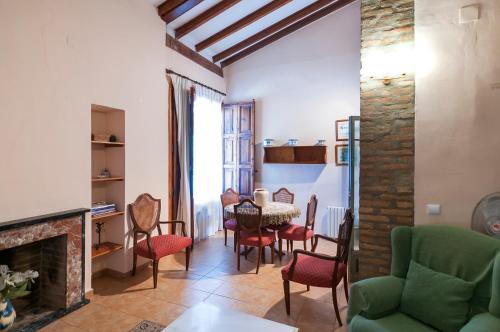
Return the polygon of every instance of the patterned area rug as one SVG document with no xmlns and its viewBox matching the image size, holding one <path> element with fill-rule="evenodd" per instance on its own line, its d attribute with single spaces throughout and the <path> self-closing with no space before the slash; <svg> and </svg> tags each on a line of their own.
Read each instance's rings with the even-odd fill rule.
<svg viewBox="0 0 500 332">
<path fill-rule="evenodd" d="M 162 325 L 151 321 L 145 320 L 142 321 L 142 322 L 138 324 L 135 328 L 131 329 L 130 332 L 160 332 L 166 327 Z"/>
</svg>

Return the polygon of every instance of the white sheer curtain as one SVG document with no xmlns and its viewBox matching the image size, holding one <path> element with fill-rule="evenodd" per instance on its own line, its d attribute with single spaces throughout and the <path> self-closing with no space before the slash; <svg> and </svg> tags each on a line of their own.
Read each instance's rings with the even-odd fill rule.
<svg viewBox="0 0 500 332">
<path fill-rule="evenodd" d="M 198 85 L 196 85 L 196 95 L 194 103 L 194 139 L 193 174 L 194 184 L 193 188 L 194 206 L 195 239 L 200 240 L 206 238 L 222 228 L 222 209 L 220 200 L 220 196 L 222 189 L 222 119 L 221 104 L 223 96 L 216 92 Z"/>
</svg>

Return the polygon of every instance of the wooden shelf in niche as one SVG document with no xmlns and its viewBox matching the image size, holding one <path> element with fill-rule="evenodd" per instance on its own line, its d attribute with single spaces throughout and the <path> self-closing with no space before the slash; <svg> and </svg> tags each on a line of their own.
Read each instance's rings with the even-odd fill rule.
<svg viewBox="0 0 500 332">
<path fill-rule="evenodd" d="M 124 215 L 124 212 L 122 211 L 116 211 L 114 212 L 103 214 L 96 216 L 92 216 L 92 221 L 97 221 L 113 217 L 115 216 Z"/>
<path fill-rule="evenodd" d="M 92 178 L 92 182 L 95 183 L 109 182 L 118 181 L 124 181 L 124 177 L 111 177 L 107 178 Z"/>
<path fill-rule="evenodd" d="M 264 147 L 264 163 L 287 164 L 327 164 L 327 146 L 278 146 L 276 147 Z"/>
<path fill-rule="evenodd" d="M 101 243 L 100 247 L 96 250 L 95 246 L 92 246 L 92 259 L 110 254 L 124 248 L 124 246 L 120 244 L 109 242 L 103 242 L 105 243 Z"/>
<path fill-rule="evenodd" d="M 120 147 L 125 145 L 125 143 L 123 142 L 116 142 L 100 141 L 96 141 L 94 140 L 90 142 L 93 144 L 106 146 L 104 147 Z"/>
</svg>

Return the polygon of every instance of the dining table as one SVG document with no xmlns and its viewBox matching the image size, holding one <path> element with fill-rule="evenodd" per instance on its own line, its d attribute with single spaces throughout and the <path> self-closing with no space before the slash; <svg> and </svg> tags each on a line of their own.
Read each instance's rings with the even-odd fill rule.
<svg viewBox="0 0 500 332">
<path fill-rule="evenodd" d="M 262 227 L 282 226 L 290 223 L 292 219 L 300 217 L 301 213 L 300 209 L 293 204 L 278 202 L 268 202 L 266 205 L 262 206 Z M 228 204 L 224 209 L 224 216 L 228 219 L 235 219 L 234 206 L 240 203 Z M 247 210 L 244 205 L 239 212 L 243 214 L 247 213 L 251 214 L 255 213 L 255 209 L 250 204 Z M 253 246 L 245 249 L 241 255 L 246 255 L 253 250 Z M 275 248 L 274 248 L 275 252 L 280 252 Z"/>
</svg>

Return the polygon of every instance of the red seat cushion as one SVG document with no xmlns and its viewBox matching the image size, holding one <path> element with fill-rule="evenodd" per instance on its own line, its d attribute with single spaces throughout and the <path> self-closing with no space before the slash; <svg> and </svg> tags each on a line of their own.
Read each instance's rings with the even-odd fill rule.
<svg viewBox="0 0 500 332">
<path fill-rule="evenodd" d="M 237 224 L 236 220 L 232 219 L 228 219 L 230 220 L 225 221 L 225 228 L 233 231 L 236 231 Z"/>
<path fill-rule="evenodd" d="M 287 280 L 306 285 L 321 287 L 332 287 L 332 280 L 335 264 L 339 264 L 337 276 L 337 280 L 335 280 L 334 287 L 342 280 L 342 276 L 346 273 L 347 268 L 345 264 L 334 261 L 327 260 L 301 254 L 299 254 L 292 278 L 289 280 L 288 274 L 292 261 L 281 270 L 283 280 Z"/>
<path fill-rule="evenodd" d="M 151 256 L 148 249 L 147 240 L 143 240 L 137 243 L 136 249 L 136 253 L 141 256 L 155 260 L 159 259 L 162 257 L 179 252 L 185 248 L 191 246 L 192 242 L 192 238 L 173 235 L 162 235 L 158 236 L 151 237 L 153 255 Z"/>
<path fill-rule="evenodd" d="M 287 227 L 283 228 L 279 230 L 278 235 L 279 238 L 287 240 L 298 241 L 304 240 L 304 233 L 305 229 L 304 226 L 293 224 L 291 224 Z M 314 234 L 314 230 L 307 230 L 306 236 L 305 240 L 312 238 Z"/>
<path fill-rule="evenodd" d="M 260 246 L 258 234 L 251 233 L 247 233 L 241 230 L 240 235 L 240 240 L 239 238 L 240 245 L 252 246 L 253 247 L 258 247 Z M 274 241 L 274 233 L 266 230 L 262 230 L 262 244 L 263 246 L 267 246 L 271 245 Z"/>
</svg>

